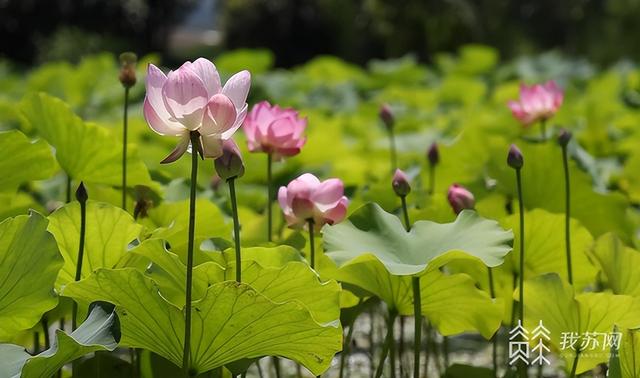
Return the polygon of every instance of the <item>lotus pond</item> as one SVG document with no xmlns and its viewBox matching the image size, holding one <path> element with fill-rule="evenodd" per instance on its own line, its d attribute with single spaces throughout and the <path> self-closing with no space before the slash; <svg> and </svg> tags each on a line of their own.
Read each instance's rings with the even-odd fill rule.
<svg viewBox="0 0 640 378">
<path fill-rule="evenodd" d="M 370 62 L 364 69 L 327 55 L 290 70 L 273 68 L 273 54 L 263 50 L 241 50 L 167 67 L 155 56 L 101 54 L 87 57 L 77 64 L 51 62 L 25 72 L 4 61 L 0 69 L 0 377 L 417 377 L 640 377 L 640 70 L 627 62 L 603 69 L 552 53 L 503 62 L 490 47 L 469 44 L 454 54 L 437 55 L 434 65 L 419 64 L 412 58 Z"/>
</svg>

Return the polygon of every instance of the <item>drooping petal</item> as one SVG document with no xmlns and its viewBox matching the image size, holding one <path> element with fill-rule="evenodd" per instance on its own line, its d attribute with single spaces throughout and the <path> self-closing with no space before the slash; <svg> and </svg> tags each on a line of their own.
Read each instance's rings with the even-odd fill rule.
<svg viewBox="0 0 640 378">
<path fill-rule="evenodd" d="M 216 67 L 212 62 L 207 59 L 203 58 L 198 58 L 192 63 L 190 67 L 200 78 L 204 84 L 209 98 L 216 94 L 220 93 L 221 89 L 221 83 L 219 74 Z"/>
<path fill-rule="evenodd" d="M 324 213 L 324 221 L 331 225 L 341 222 L 345 218 L 347 211 L 348 204 L 348 200 L 346 197 L 342 197 L 335 206 Z"/>
<path fill-rule="evenodd" d="M 221 134 L 231 128 L 236 123 L 236 108 L 228 97 L 222 94 L 216 94 L 208 101 L 206 113 L 204 117 L 201 133 L 202 135 Z"/>
<path fill-rule="evenodd" d="M 311 198 L 316 204 L 321 211 L 326 211 L 328 207 L 333 207 L 342 197 L 344 193 L 344 186 L 341 180 L 333 178 L 325 181 L 316 186 L 314 190 Z"/>
<path fill-rule="evenodd" d="M 187 150 L 189 146 L 190 142 L 190 134 L 186 129 L 180 136 L 180 140 L 174 149 L 166 158 L 161 161 L 161 164 L 165 164 L 174 162 L 182 156 Z"/>
<path fill-rule="evenodd" d="M 245 106 L 237 113 L 235 122 L 232 127 L 225 131 L 221 135 L 223 140 L 226 140 L 232 137 L 235 132 L 242 126 L 244 121 L 247 114 L 247 109 L 248 107 L 246 103 Z"/>
<path fill-rule="evenodd" d="M 151 128 L 157 133 L 161 135 L 169 135 L 176 136 L 181 134 L 185 129 L 181 124 L 171 121 L 168 119 L 161 119 L 155 110 L 150 103 L 149 99 L 145 97 L 143 108 L 143 112 L 145 119 Z"/>
<path fill-rule="evenodd" d="M 237 110 L 242 109 L 245 105 L 251 82 L 251 76 L 248 70 L 244 70 L 237 73 L 230 78 L 225 84 L 222 90 L 222 93 L 229 97 L 235 106 Z"/>
<path fill-rule="evenodd" d="M 168 111 L 173 117 L 175 121 L 180 123 L 190 130 L 196 130 L 201 126 L 203 117 L 208 101 L 207 91 L 201 79 L 197 76 L 193 70 L 186 68 L 182 68 L 172 72 L 167 76 L 167 80 L 163 86 L 162 91 L 163 100 Z"/>
</svg>

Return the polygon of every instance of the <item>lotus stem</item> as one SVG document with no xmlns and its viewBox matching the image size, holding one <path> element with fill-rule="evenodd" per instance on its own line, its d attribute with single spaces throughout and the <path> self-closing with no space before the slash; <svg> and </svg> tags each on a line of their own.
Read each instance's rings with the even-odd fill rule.
<svg viewBox="0 0 640 378">
<path fill-rule="evenodd" d="M 272 154 L 268 152 L 267 157 L 267 213 L 268 223 L 267 232 L 268 236 L 267 240 L 270 242 L 272 241 L 272 232 L 273 224 L 272 213 L 272 209 L 271 205 L 273 197 L 272 167 Z"/>
<path fill-rule="evenodd" d="M 420 277 L 416 277 L 412 277 L 412 282 L 414 302 L 414 316 L 415 320 L 414 333 L 414 378 L 420 378 L 420 361 L 422 318 L 421 296 Z"/>
<path fill-rule="evenodd" d="M 71 201 L 71 190 L 72 178 L 68 175 L 67 174 L 66 181 L 66 192 L 65 203 L 70 203 Z"/>
<path fill-rule="evenodd" d="M 192 149 L 191 160 L 192 158 L 189 216 L 187 257 L 185 309 L 185 331 L 183 355 L 183 370 L 185 377 L 190 377 L 190 350 L 191 328 L 191 316 L 192 280 L 194 253 L 195 218 L 196 210 L 196 195 L 197 181 L 198 159 L 197 146 L 199 142 L 199 133 L 193 130 L 190 135 Z"/>
<path fill-rule="evenodd" d="M 546 136 L 546 119 L 542 119 L 540 122 L 541 130 L 541 139 L 543 142 L 546 141 L 547 137 Z"/>
<path fill-rule="evenodd" d="M 86 230 L 86 204 L 87 202 L 86 191 L 82 182 L 81 182 L 77 192 L 76 196 L 80 204 L 80 228 L 79 243 L 75 276 L 75 281 L 79 281 L 82 276 L 82 270 L 84 253 L 84 249 Z M 72 331 L 77 328 L 77 317 L 78 307 L 77 302 L 73 301 L 72 320 Z"/>
<path fill-rule="evenodd" d="M 443 369 L 446 371 L 449 366 L 449 337 L 443 335 L 442 345 L 443 353 Z"/>
<path fill-rule="evenodd" d="M 280 378 L 281 376 L 280 361 L 278 357 L 272 357 L 272 361 L 275 373 L 276 378 Z"/>
<path fill-rule="evenodd" d="M 406 200 L 406 196 L 400 196 L 402 205 L 403 217 L 406 231 L 409 232 L 411 225 L 408 213 L 407 205 Z"/>
<path fill-rule="evenodd" d="M 571 378 L 575 378 L 576 376 L 577 367 L 579 362 L 580 351 L 579 347 L 576 351 L 574 360 L 572 366 L 571 372 L 569 377 Z"/>
<path fill-rule="evenodd" d="M 383 347 L 378 366 L 375 374 L 375 378 L 381 378 L 384 368 L 384 363 L 386 359 L 394 339 L 394 325 L 397 314 L 397 310 L 389 310 L 389 317 L 387 327 L 387 333 L 384 340 Z"/>
<path fill-rule="evenodd" d="M 492 345 L 492 352 L 493 374 L 494 378 L 497 377 L 498 365 L 497 355 L 498 343 L 498 334 L 499 330 L 495 332 L 491 339 Z M 492 299 L 496 298 L 494 282 L 493 271 L 491 267 L 488 267 L 488 272 L 489 284 L 490 294 Z"/>
<path fill-rule="evenodd" d="M 571 214 L 570 203 L 570 175 L 568 163 L 568 157 L 567 146 L 563 144 L 562 149 L 562 153 L 564 173 L 565 189 L 565 240 L 566 252 L 568 280 L 570 284 L 573 284 L 572 259 L 571 256 L 570 227 L 570 218 Z"/>
<path fill-rule="evenodd" d="M 311 219 L 308 219 L 309 239 L 310 249 L 310 265 L 312 269 L 315 269 L 315 254 L 314 233 L 314 222 L 313 218 L 309 218 Z"/>
<path fill-rule="evenodd" d="M 524 223 L 524 208 L 522 191 L 521 168 L 516 168 L 516 180 L 518 197 L 519 213 L 520 248 L 519 275 L 519 316 L 520 324 L 524 324 L 524 271 L 525 267 L 524 263 L 525 257 L 525 249 L 524 240 L 525 236 Z M 521 377 L 527 377 L 527 368 L 522 362 L 520 365 L 520 373 Z"/>
<path fill-rule="evenodd" d="M 436 168 L 434 164 L 431 164 L 429 168 L 429 186 L 428 193 L 429 195 L 433 195 L 435 191 L 435 170 Z"/>
<path fill-rule="evenodd" d="M 353 318 L 349 325 L 349 330 L 344 341 L 343 346 L 343 350 L 340 357 L 340 361 L 339 378 L 344 378 L 344 371 L 346 359 L 350 353 L 351 349 L 351 343 L 353 335 L 354 329 L 354 325 L 357 317 L 360 313 L 356 313 Z M 356 308 L 358 308 L 363 304 L 363 300 L 364 299 L 360 298 Z"/>
<path fill-rule="evenodd" d="M 124 90 L 123 130 L 123 138 L 122 161 L 122 207 L 126 212 L 126 200 L 127 178 L 127 147 L 128 125 L 128 114 L 129 92 L 129 87 L 125 87 Z"/>
<path fill-rule="evenodd" d="M 236 266 L 236 280 L 239 284 L 241 281 L 241 272 L 242 268 L 241 263 L 241 254 L 240 231 L 240 226 L 238 216 L 237 201 L 236 197 L 235 184 L 235 176 L 227 180 L 229 188 L 231 201 L 233 222 L 234 232 L 235 254 Z"/>
<path fill-rule="evenodd" d="M 399 316 L 400 333 L 399 337 L 398 346 L 398 359 L 400 378 L 405 376 L 403 359 L 405 352 L 405 328 L 406 318 L 403 316 Z"/>
<path fill-rule="evenodd" d="M 40 351 L 40 340 L 39 333 L 40 332 L 36 331 L 32 334 L 34 335 L 33 340 L 33 354 L 35 355 L 39 353 Z"/>
<path fill-rule="evenodd" d="M 395 138 L 395 134 L 393 128 L 389 128 L 389 132 L 390 152 L 390 172 L 393 174 L 395 170 L 398 166 L 397 158 L 397 154 Z"/>
</svg>

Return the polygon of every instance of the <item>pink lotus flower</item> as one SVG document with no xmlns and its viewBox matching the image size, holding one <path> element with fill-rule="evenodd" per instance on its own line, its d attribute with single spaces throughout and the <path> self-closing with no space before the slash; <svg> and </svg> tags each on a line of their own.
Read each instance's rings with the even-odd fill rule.
<svg viewBox="0 0 640 378">
<path fill-rule="evenodd" d="M 282 109 L 277 105 L 272 106 L 266 101 L 262 101 L 255 105 L 247 117 L 244 122 L 243 128 L 247 137 L 248 147 L 251 152 L 264 152 L 272 154 L 275 160 L 279 160 L 283 157 L 288 156 L 293 156 L 299 153 L 306 140 L 303 134 L 307 125 L 307 118 L 300 118 L 296 110 L 289 108 Z"/>
<path fill-rule="evenodd" d="M 313 174 L 307 173 L 290 182 L 286 187 L 280 187 L 278 194 L 278 200 L 290 228 L 301 228 L 311 219 L 314 223 L 316 229 L 320 229 L 325 224 L 334 224 L 343 220 L 346 215 L 347 210 L 348 200 L 344 195 L 344 187 L 342 181 L 334 178 L 321 182 Z"/>
<path fill-rule="evenodd" d="M 223 141 L 228 140 L 242 124 L 247 112 L 246 100 L 250 85 L 250 74 L 247 70 L 234 74 L 222 88 L 217 68 L 208 59 L 200 58 L 193 62 L 187 62 L 175 71 L 170 71 L 167 76 L 153 64 L 149 64 L 146 85 L 146 94 L 143 111 L 148 124 L 155 132 L 161 135 L 177 136 L 181 139 L 175 149 L 161 163 L 167 163 L 175 161 L 186 152 L 190 144 L 190 132 L 198 131 L 201 145 L 195 147 L 206 157 L 215 158 L 221 155 Z"/>
<path fill-rule="evenodd" d="M 563 101 L 563 91 L 553 80 L 546 83 L 529 86 L 525 84 L 521 84 L 519 101 L 510 101 L 508 105 L 512 112 L 513 116 L 526 126 L 528 126 L 536 122 L 546 120 L 550 118 L 557 112 Z"/>
<path fill-rule="evenodd" d="M 449 187 L 447 197 L 450 204 L 455 213 L 458 214 L 465 209 L 474 209 L 475 205 L 475 198 L 473 194 L 463 186 L 456 184 L 454 184 Z"/>
</svg>

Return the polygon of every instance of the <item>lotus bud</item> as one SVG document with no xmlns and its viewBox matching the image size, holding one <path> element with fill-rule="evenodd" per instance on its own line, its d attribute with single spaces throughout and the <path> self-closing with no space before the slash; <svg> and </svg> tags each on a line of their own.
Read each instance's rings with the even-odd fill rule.
<svg viewBox="0 0 640 378">
<path fill-rule="evenodd" d="M 431 166 L 436 166 L 439 162 L 439 150 L 438 146 L 436 142 L 433 142 L 430 146 L 427 152 L 427 157 L 429 162 Z"/>
<path fill-rule="evenodd" d="M 557 140 L 559 145 L 563 147 L 566 147 L 570 141 L 572 137 L 572 133 L 568 130 L 564 129 L 562 129 L 559 134 Z"/>
<path fill-rule="evenodd" d="M 401 169 L 396 169 L 393 178 L 392 182 L 392 186 L 394 191 L 399 197 L 403 197 L 409 194 L 411 190 L 411 187 L 407 176 Z"/>
<path fill-rule="evenodd" d="M 456 184 L 454 184 L 449 187 L 447 197 L 450 204 L 455 213 L 458 214 L 465 209 L 475 209 L 475 198 L 473 194 L 463 186 Z"/>
<path fill-rule="evenodd" d="M 507 159 L 507 163 L 511 168 L 516 169 L 520 169 L 523 165 L 523 156 L 519 148 L 514 144 L 512 144 L 509 150 Z"/>
<path fill-rule="evenodd" d="M 388 130 L 394 129 L 393 128 L 395 121 L 393 113 L 390 106 L 388 104 L 384 104 L 380 107 L 379 116 L 380 118 L 383 122 Z"/>
<path fill-rule="evenodd" d="M 82 203 L 81 204 L 85 203 L 88 199 L 88 194 L 86 188 L 83 183 L 81 181 L 75 193 L 75 196 L 78 202 Z"/>
<path fill-rule="evenodd" d="M 125 52 L 120 55 L 120 59 L 121 67 L 119 75 L 119 79 L 122 84 L 125 88 L 130 88 L 136 84 L 136 71 L 137 57 L 135 53 L 129 52 Z"/>
<path fill-rule="evenodd" d="M 216 158 L 214 163 L 216 171 L 219 177 L 224 180 L 241 177 L 244 173 L 244 163 L 238 147 L 236 143 L 232 139 L 228 139 L 223 143 L 222 150 L 222 154 L 220 157 Z"/>
</svg>

